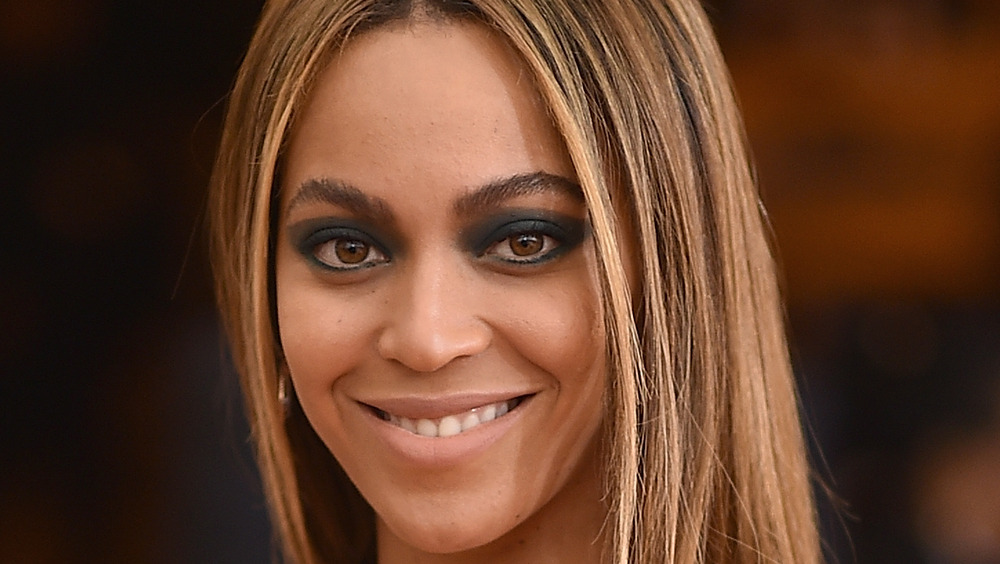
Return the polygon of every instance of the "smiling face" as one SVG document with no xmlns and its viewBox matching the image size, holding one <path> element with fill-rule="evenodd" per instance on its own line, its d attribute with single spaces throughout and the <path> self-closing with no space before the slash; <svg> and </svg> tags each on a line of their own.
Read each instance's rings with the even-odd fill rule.
<svg viewBox="0 0 1000 564">
<path fill-rule="evenodd" d="M 276 280 L 280 341 L 297 396 L 310 423 L 377 514 L 380 557 L 412 551 L 443 553 L 471 550 L 508 552 L 524 542 L 594 545 L 603 518 L 599 440 L 606 375 L 604 338 L 595 261 L 584 202 L 564 145 L 519 58 L 497 36 L 474 24 L 417 22 L 378 29 L 352 39 L 321 74 L 291 136 L 283 171 L 277 231 Z M 563 540 L 542 540 L 547 531 Z"/>
</svg>

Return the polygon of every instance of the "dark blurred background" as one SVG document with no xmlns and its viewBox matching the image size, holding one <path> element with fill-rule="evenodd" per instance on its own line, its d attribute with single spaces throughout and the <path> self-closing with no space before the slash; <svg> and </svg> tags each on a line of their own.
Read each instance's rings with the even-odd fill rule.
<svg viewBox="0 0 1000 564">
<path fill-rule="evenodd" d="M 272 558 L 270 532 L 253 464 L 235 378 L 228 366 L 212 303 L 204 230 L 205 189 L 228 88 L 252 31 L 260 1 L 0 0 L 0 490 L 0 562 L 269 562 Z M 801 385 L 817 473 L 835 494 L 823 497 L 822 512 L 830 562 L 961 564 L 1000 564 L 1000 2 L 989 0 L 713 0 L 708 7 L 734 75 L 783 264 L 794 361 Z"/>
</svg>

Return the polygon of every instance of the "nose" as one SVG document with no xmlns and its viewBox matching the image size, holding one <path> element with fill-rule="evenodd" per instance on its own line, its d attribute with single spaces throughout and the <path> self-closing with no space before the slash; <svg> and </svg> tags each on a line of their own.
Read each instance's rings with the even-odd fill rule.
<svg viewBox="0 0 1000 564">
<path fill-rule="evenodd" d="M 383 358 L 396 361 L 417 372 L 433 372 L 460 358 L 473 356 L 488 349 L 492 338 L 492 329 L 478 314 L 484 300 L 478 295 L 468 274 L 442 260 L 422 260 L 401 271 L 389 305 L 389 314 L 377 342 L 378 352 Z"/>
</svg>

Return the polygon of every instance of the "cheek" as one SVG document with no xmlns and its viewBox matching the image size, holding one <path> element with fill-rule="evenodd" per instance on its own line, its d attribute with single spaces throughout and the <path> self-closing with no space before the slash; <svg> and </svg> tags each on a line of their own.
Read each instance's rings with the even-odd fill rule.
<svg viewBox="0 0 1000 564">
<path fill-rule="evenodd" d="M 563 380 L 574 380 L 592 371 L 603 356 L 603 334 L 598 328 L 599 316 L 592 303 L 570 293 L 562 293 L 551 295 L 525 309 L 524 316 L 511 324 L 518 328 L 513 333 L 512 339 L 517 347 L 527 359 L 554 376 L 564 384 Z"/>
<path fill-rule="evenodd" d="M 509 317 L 507 338 L 522 356 L 555 378 L 554 385 L 568 393 L 583 394 L 581 387 L 603 389 L 605 342 L 601 309 L 595 277 L 586 275 L 593 269 L 572 269 L 572 275 L 559 278 L 534 289 L 517 293 L 517 303 L 506 301 Z"/>
<path fill-rule="evenodd" d="M 545 414 L 538 426 L 532 430 L 519 457 L 532 474 L 531 483 L 539 483 L 541 492 L 559 491 L 573 473 L 588 468 L 600 473 L 600 463 L 594 450 L 604 416 L 603 402 L 607 382 L 605 333 L 603 329 L 603 314 L 594 281 L 588 279 L 587 270 L 575 269 L 576 276 L 567 276 L 558 283 L 519 296 L 518 303 L 506 302 L 509 309 L 517 311 L 504 336 L 517 353 L 544 374 L 549 389 L 537 398 L 539 409 Z M 546 495 L 540 495 L 536 500 L 543 500 Z"/>
<path fill-rule="evenodd" d="M 306 404 L 314 394 L 327 394 L 333 382 L 340 376 L 348 372 L 360 362 L 368 347 L 368 337 L 374 329 L 366 321 L 371 319 L 371 315 L 354 315 L 361 306 L 358 300 L 341 300 L 327 288 L 292 279 L 283 280 L 279 274 L 276 294 L 277 302 L 279 334 L 283 351 L 299 398 Z"/>
</svg>

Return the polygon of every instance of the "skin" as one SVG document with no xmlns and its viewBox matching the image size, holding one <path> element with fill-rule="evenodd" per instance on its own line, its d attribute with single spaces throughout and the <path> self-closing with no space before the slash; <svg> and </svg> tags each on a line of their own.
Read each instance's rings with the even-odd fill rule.
<svg viewBox="0 0 1000 564">
<path fill-rule="evenodd" d="M 319 77 L 291 136 L 285 164 L 277 232 L 276 279 L 280 341 L 297 395 L 312 426 L 375 510 L 379 562 L 599 562 L 606 509 L 601 501 L 600 433 L 606 373 L 596 266 L 585 207 L 567 151 L 520 59 L 501 39 L 474 23 L 416 21 L 373 30 L 351 40 Z M 420 438 L 379 418 L 372 404 L 447 406 L 471 394 L 485 397 L 528 396 L 512 413 L 452 438 Z"/>
</svg>

